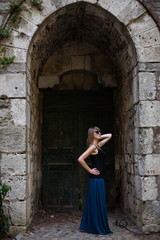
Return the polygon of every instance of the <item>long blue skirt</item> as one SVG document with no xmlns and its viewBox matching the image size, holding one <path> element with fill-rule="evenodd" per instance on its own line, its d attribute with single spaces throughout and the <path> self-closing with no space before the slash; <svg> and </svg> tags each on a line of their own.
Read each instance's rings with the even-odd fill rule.
<svg viewBox="0 0 160 240">
<path fill-rule="evenodd" d="M 104 179 L 98 179 L 90 178 L 89 180 L 88 189 L 85 202 L 83 213 L 80 226 L 80 231 L 84 231 L 90 233 L 96 234 L 107 235 L 112 233 L 109 227 L 108 221 L 107 210 L 106 202 L 105 189 Z"/>
</svg>

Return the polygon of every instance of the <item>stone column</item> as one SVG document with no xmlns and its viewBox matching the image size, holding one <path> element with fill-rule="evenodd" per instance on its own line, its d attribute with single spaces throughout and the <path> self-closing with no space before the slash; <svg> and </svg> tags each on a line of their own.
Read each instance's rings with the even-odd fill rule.
<svg viewBox="0 0 160 240">
<path fill-rule="evenodd" d="M 159 181 L 160 169 L 160 86 L 160 69 L 159 64 L 153 63 L 139 63 L 139 102 L 137 108 L 138 114 L 137 112 L 138 117 L 136 135 L 135 157 L 135 161 L 137 165 L 137 172 L 139 176 L 135 177 L 136 196 L 142 203 L 142 231 L 154 231 L 156 232 L 160 230 L 160 197 L 159 199 L 160 190 L 158 186 Z"/>
<path fill-rule="evenodd" d="M 0 144 L 1 160 L 0 164 L 1 172 L 1 181 L 11 186 L 11 190 L 8 195 L 5 202 L 12 226 L 13 224 L 16 228 L 18 232 L 26 229 L 26 212 L 27 194 L 26 190 L 27 186 L 26 161 L 26 108 L 26 74 L 21 72 L 22 73 L 11 73 L 4 74 L 6 69 L 2 70 L 0 85 L 1 92 L 0 99 Z"/>
</svg>

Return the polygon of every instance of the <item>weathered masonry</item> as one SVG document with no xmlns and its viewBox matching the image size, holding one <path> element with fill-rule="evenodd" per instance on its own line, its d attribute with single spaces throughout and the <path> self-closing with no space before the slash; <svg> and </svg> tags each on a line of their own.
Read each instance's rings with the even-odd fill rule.
<svg viewBox="0 0 160 240">
<path fill-rule="evenodd" d="M 120 206 L 142 231 L 160 231 L 160 89 L 160 40 L 159 21 L 158 17 L 152 18 L 145 6 L 146 1 L 130 0 L 96 0 L 77 1 L 73 0 L 64 1 L 50 0 L 44 0 L 42 11 L 32 8 L 27 1 L 23 3 L 30 11 L 21 11 L 21 20 L 14 26 L 10 37 L 0 41 L 0 49 L 6 48 L 6 56 L 15 56 L 14 62 L 0 70 L 0 173 L 1 181 L 10 185 L 12 189 L 5 202 L 6 210 L 11 222 L 11 231 L 15 232 L 24 231 L 31 222 L 37 210 L 39 201 L 47 208 L 51 208 L 59 210 L 77 210 L 79 200 L 84 198 L 87 181 L 87 175 L 77 163 L 77 158 L 85 148 L 87 129 L 92 125 L 98 125 L 105 132 L 111 131 L 114 135 L 110 144 L 106 146 L 107 156 L 106 166 L 107 170 L 105 179 L 106 183 L 107 201 L 109 207 Z M 1 9 L 0 22 L 3 26 L 6 22 L 9 1 L 1 1 L 0 5 Z M 149 1 L 153 5 L 155 1 Z"/>
</svg>

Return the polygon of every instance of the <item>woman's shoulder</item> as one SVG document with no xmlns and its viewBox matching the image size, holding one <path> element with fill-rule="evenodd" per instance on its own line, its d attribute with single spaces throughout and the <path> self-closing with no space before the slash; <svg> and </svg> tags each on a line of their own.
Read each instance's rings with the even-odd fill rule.
<svg viewBox="0 0 160 240">
<path fill-rule="evenodd" d="M 92 149 L 91 155 L 96 155 L 98 153 L 98 149 L 96 145 L 94 144 L 89 144 L 91 145 L 93 150 Z"/>
</svg>

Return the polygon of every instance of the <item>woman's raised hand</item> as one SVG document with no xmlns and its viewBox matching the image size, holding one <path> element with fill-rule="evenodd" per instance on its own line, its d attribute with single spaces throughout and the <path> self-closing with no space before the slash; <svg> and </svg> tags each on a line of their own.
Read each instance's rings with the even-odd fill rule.
<svg viewBox="0 0 160 240">
<path fill-rule="evenodd" d="M 99 175 L 101 173 L 95 168 L 94 168 L 90 170 L 90 173 L 94 175 Z"/>
</svg>

